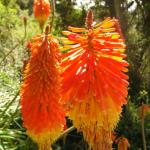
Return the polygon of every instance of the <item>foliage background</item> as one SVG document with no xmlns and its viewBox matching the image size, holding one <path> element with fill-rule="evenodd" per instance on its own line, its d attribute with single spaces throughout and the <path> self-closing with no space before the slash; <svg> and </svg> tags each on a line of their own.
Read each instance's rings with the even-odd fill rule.
<svg viewBox="0 0 150 150">
<path fill-rule="evenodd" d="M 28 58 L 28 51 L 26 47 L 27 41 L 34 35 L 41 32 L 33 16 L 32 10 L 33 0 L 0 0 L 0 150 L 36 150 L 37 148 L 36 144 L 25 134 L 25 129 L 23 128 L 19 108 L 19 98 L 18 94 L 19 88 L 22 78 L 22 73 L 23 61 Z M 117 136 L 123 134 L 128 138 L 131 145 L 131 150 L 142 150 L 141 121 L 139 111 L 139 107 L 142 102 L 150 105 L 150 1 L 146 0 L 91 0 L 90 4 L 95 3 L 90 7 L 94 12 L 96 21 L 100 21 L 109 16 L 118 18 L 120 21 L 126 41 L 127 46 L 128 62 L 130 63 L 129 72 L 129 80 L 130 84 L 129 89 L 128 104 L 124 106 L 122 116 L 117 128 L 116 131 Z M 86 4 L 77 5 L 76 0 L 56 0 L 56 14 L 53 31 L 53 34 L 57 36 L 61 36 L 61 31 L 66 29 L 68 25 L 83 27 L 87 10 L 89 7 L 88 3 Z M 57 150 L 61 149 L 66 150 L 87 150 L 87 144 L 82 137 L 82 133 L 78 133 L 74 130 L 55 143 L 52 148 Z M 145 117 L 145 130 L 148 149 L 150 149 L 150 112 Z M 27 26 L 25 26 L 23 17 L 27 17 Z M 71 126 L 71 121 L 67 120 L 67 127 Z M 113 147 L 116 147 L 115 143 Z"/>
</svg>

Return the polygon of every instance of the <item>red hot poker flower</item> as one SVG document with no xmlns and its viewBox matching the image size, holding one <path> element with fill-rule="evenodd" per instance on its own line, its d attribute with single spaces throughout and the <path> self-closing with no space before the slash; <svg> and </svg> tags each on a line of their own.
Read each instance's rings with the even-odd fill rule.
<svg viewBox="0 0 150 150">
<path fill-rule="evenodd" d="M 49 0 L 34 0 L 34 8 L 33 6 L 34 14 L 35 18 L 37 19 L 40 25 L 40 28 L 43 29 L 44 25 L 48 18 L 50 14 L 50 5 Z"/>
<path fill-rule="evenodd" d="M 51 35 L 46 35 L 42 34 L 37 36 L 32 39 L 30 44 L 31 56 L 25 70 L 24 76 L 24 80 L 21 87 L 21 110 L 23 119 L 23 123 L 26 129 L 27 129 L 27 133 L 32 139 L 38 143 L 40 150 L 49 150 L 51 144 L 60 133 L 63 128 L 63 124 L 65 123 L 64 114 L 62 109 L 59 103 L 60 97 L 60 85 L 59 68 L 58 63 L 60 55 L 58 49 L 58 44 L 56 39 Z"/>
<path fill-rule="evenodd" d="M 68 50 L 68 52 L 64 53 L 62 57 L 62 90 L 63 96 L 61 102 L 68 106 L 68 113 L 69 117 L 73 120 L 75 126 L 79 130 L 83 131 L 84 136 L 94 150 L 106 150 L 107 146 L 107 150 L 111 149 L 111 133 L 116 125 L 119 119 L 122 105 L 126 103 L 127 90 L 128 84 L 127 80 L 128 76 L 123 73 L 128 71 L 127 69 L 128 63 L 123 59 L 127 56 L 124 54 L 125 48 L 124 40 L 120 34 L 120 30 L 119 28 L 118 21 L 115 19 L 108 18 L 93 27 L 93 16 L 91 10 L 87 16 L 86 24 L 87 28 L 81 28 L 69 27 L 69 31 L 65 31 L 62 33 L 68 37 L 66 38 L 62 38 L 64 45 L 63 49 L 64 51 Z"/>
</svg>

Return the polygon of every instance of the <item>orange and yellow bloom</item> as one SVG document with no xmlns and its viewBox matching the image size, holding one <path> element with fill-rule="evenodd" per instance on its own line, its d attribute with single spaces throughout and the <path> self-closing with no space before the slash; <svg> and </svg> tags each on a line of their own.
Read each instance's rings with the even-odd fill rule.
<svg viewBox="0 0 150 150">
<path fill-rule="evenodd" d="M 112 141 L 111 138 L 111 133 L 116 126 L 118 122 L 122 108 L 123 104 L 126 104 L 126 100 L 128 83 L 127 81 L 128 77 L 124 72 L 128 71 L 127 67 L 128 63 L 123 59 L 127 56 L 124 54 L 125 48 L 124 39 L 122 38 L 121 31 L 118 24 L 118 21 L 115 19 L 108 18 L 98 24 L 93 25 L 93 16 L 91 11 L 88 12 L 86 23 L 86 28 L 82 28 L 68 27 L 69 31 L 65 31 L 62 33 L 68 37 L 66 38 L 62 38 L 62 42 L 64 43 L 63 51 L 68 51 L 62 55 L 62 61 L 61 65 L 62 69 L 62 95 L 61 102 L 65 104 L 68 112 L 69 117 L 73 120 L 74 125 L 78 130 L 82 131 L 85 138 L 89 143 L 91 147 L 95 150 L 110 150 Z"/>
<path fill-rule="evenodd" d="M 65 116 L 63 111 L 59 103 L 60 97 L 60 88 L 59 63 L 60 53 L 59 53 L 57 40 L 51 35 L 42 34 L 32 38 L 30 45 L 31 55 L 27 65 L 25 69 L 24 76 L 24 80 L 21 87 L 21 112 L 22 114 L 24 127 L 27 129 L 27 133 L 34 141 L 38 143 L 40 150 L 49 150 L 51 143 L 55 140 L 62 130 L 65 122 Z"/>
<path fill-rule="evenodd" d="M 49 0 L 34 0 L 34 5 L 33 9 L 35 18 L 36 18 L 40 25 L 41 29 L 43 29 L 44 25 L 48 18 L 50 14 L 50 5 Z"/>
<path fill-rule="evenodd" d="M 124 135 L 122 135 L 117 139 L 115 141 L 118 145 L 118 150 L 128 150 L 129 147 L 130 149 L 130 144 L 127 138 L 124 137 Z"/>
</svg>

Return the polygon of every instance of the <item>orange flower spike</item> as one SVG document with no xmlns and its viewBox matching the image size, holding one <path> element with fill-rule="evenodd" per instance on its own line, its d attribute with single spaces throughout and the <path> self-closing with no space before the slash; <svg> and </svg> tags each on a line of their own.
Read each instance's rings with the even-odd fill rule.
<svg viewBox="0 0 150 150">
<path fill-rule="evenodd" d="M 59 62 L 60 53 L 59 53 L 57 40 L 51 35 L 47 35 L 48 33 L 48 27 L 45 34 L 38 35 L 31 40 L 30 44 L 31 56 L 26 67 L 24 74 L 24 80 L 21 87 L 21 112 L 22 114 L 24 127 L 27 129 L 27 133 L 34 141 L 38 143 L 40 150 L 49 150 L 51 145 L 63 129 L 63 126 L 65 122 L 65 116 L 63 111 L 59 103 L 60 97 L 60 82 L 58 60 Z"/>
<path fill-rule="evenodd" d="M 150 112 L 150 106 L 146 104 L 142 103 L 143 104 L 139 107 L 140 115 L 144 117 L 149 110 Z"/>
<path fill-rule="evenodd" d="M 33 6 L 34 14 L 35 18 L 36 18 L 40 25 L 40 28 L 43 29 L 44 25 L 48 18 L 50 14 L 50 5 L 49 0 L 34 0 L 34 8 Z"/>
<path fill-rule="evenodd" d="M 116 143 L 118 143 L 118 150 L 128 150 L 130 148 L 130 144 L 127 138 L 124 137 L 124 135 L 121 135 L 117 140 L 116 138 Z"/>
<path fill-rule="evenodd" d="M 66 38 L 62 38 L 62 42 L 64 43 L 64 48 L 61 49 L 69 52 L 62 55 L 62 90 L 63 95 L 60 101 L 65 104 L 67 108 L 69 117 L 74 121 L 74 125 L 77 129 L 82 131 L 85 138 L 89 143 L 93 150 L 110 150 L 112 142 L 111 135 L 112 132 L 119 120 L 122 105 L 127 103 L 126 101 L 128 82 L 127 83 L 128 76 L 123 73 L 128 71 L 127 69 L 128 63 L 123 59 L 127 56 L 124 54 L 125 48 L 124 40 L 119 27 L 118 23 L 116 19 L 107 18 L 102 22 L 96 25 L 93 24 L 93 16 L 92 11 L 89 11 L 87 15 L 86 24 L 86 28 L 81 28 L 69 27 L 69 31 L 65 31 L 62 33 L 68 37 Z"/>
</svg>

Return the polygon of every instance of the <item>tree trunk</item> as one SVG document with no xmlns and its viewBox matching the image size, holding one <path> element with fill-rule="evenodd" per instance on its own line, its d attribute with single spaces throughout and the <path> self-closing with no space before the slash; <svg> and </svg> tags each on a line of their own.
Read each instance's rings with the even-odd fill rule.
<svg viewBox="0 0 150 150">
<path fill-rule="evenodd" d="M 115 15 L 118 20 L 121 20 L 120 8 L 121 4 L 120 0 L 114 0 L 114 5 L 115 11 Z"/>
</svg>

